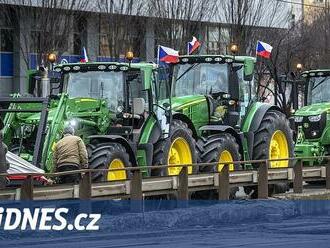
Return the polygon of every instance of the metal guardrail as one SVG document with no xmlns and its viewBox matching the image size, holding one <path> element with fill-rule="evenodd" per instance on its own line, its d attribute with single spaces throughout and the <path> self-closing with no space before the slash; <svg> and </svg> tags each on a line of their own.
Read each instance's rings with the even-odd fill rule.
<svg viewBox="0 0 330 248">
<path fill-rule="evenodd" d="M 0 199 L 23 200 L 45 200 L 68 199 L 80 199 L 84 200 L 94 198 L 128 198 L 134 200 L 142 200 L 146 196 L 155 195 L 170 194 L 175 193 L 178 200 L 188 200 L 191 192 L 203 190 L 218 190 L 218 200 L 229 200 L 230 187 L 239 186 L 257 186 L 259 199 L 266 199 L 268 196 L 268 184 L 273 184 L 281 182 L 293 182 L 293 191 L 296 193 L 302 193 L 303 189 L 303 181 L 326 180 L 326 188 L 330 190 L 330 168 L 328 165 L 315 167 L 304 167 L 300 160 L 291 168 L 287 168 L 269 169 L 269 163 L 276 160 L 260 160 L 256 161 L 246 161 L 234 162 L 238 164 L 247 163 L 258 164 L 258 168 L 253 170 L 239 171 L 229 171 L 229 165 L 225 164 L 224 168 L 220 172 L 192 175 L 188 175 L 188 166 L 203 166 L 216 164 L 175 165 L 174 167 L 182 166 L 180 174 L 176 176 L 158 177 L 154 177 L 142 178 L 142 169 L 164 169 L 169 166 L 134 167 L 124 168 L 128 171 L 132 171 L 132 177 L 128 180 L 108 182 L 92 183 L 92 173 L 103 171 L 109 171 L 104 169 L 91 169 L 54 173 L 43 174 L 29 173 L 19 174 L 27 177 L 20 188 L 11 188 L 0 190 Z M 77 174 L 81 172 L 82 178 L 79 185 L 65 185 L 35 186 L 33 182 L 34 176 L 43 176 L 51 178 L 63 175 Z M 297 160 L 296 158 L 280 159 L 283 160 Z M 9 175 L 7 174 L 0 174 L 0 177 Z M 114 169 L 110 171 L 117 171 L 123 169 Z"/>
</svg>

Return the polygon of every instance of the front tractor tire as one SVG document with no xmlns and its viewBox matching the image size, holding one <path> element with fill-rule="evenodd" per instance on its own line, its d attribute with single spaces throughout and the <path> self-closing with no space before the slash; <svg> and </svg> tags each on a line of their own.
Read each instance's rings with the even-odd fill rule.
<svg viewBox="0 0 330 248">
<path fill-rule="evenodd" d="M 175 165 L 188 165 L 195 164 L 197 161 L 196 143 L 192 135 L 192 131 L 189 129 L 187 124 L 179 120 L 174 120 L 172 124 L 171 123 L 170 133 L 168 138 L 159 140 L 155 145 L 154 150 L 153 165 L 171 165 L 167 168 L 163 169 L 155 169 L 151 171 L 151 176 L 172 176 L 179 175 L 182 169 L 182 166 L 172 166 Z M 196 172 L 196 168 L 192 166 L 188 166 L 188 174 L 192 174 Z"/>
<path fill-rule="evenodd" d="M 231 134 L 227 133 L 222 133 L 220 134 L 214 134 L 210 136 L 199 139 L 197 143 L 198 152 L 202 163 L 212 163 L 212 165 L 205 166 L 201 168 L 201 172 L 220 172 L 224 166 L 224 165 L 220 163 L 229 163 L 229 170 L 232 171 L 241 169 L 241 165 L 232 163 L 235 161 L 240 161 L 241 157 L 239 151 L 239 147 L 235 138 Z"/>
<path fill-rule="evenodd" d="M 258 129 L 255 134 L 253 150 L 253 160 L 262 160 L 269 159 L 271 160 L 293 158 L 294 154 L 294 145 L 292 131 L 289 122 L 284 114 L 275 110 L 273 110 L 266 113 Z M 274 161 L 269 163 L 269 169 L 280 168 L 285 168 L 293 166 L 293 161 L 283 160 L 285 161 Z M 269 195 L 272 195 L 274 193 L 283 193 L 287 191 L 289 187 L 288 184 L 277 184 L 270 187 L 269 190 Z"/>
<path fill-rule="evenodd" d="M 268 111 L 264 117 L 258 129 L 255 134 L 253 150 L 253 160 L 276 159 L 283 159 L 290 158 L 294 156 L 294 144 L 293 140 L 292 131 L 290 128 L 289 122 L 284 114 L 278 111 Z M 292 161 L 274 161 L 269 164 L 269 168 L 286 168 L 292 166 Z"/>
<path fill-rule="evenodd" d="M 129 178 L 131 173 L 127 171 L 123 170 L 110 171 L 111 169 L 123 169 L 126 167 L 131 167 L 131 163 L 129 159 L 129 156 L 125 149 L 121 144 L 108 142 L 110 143 L 102 143 L 95 145 L 87 145 L 87 148 L 89 156 L 89 169 L 108 169 L 109 171 L 96 172 L 92 174 L 92 180 L 97 182 L 104 181 L 112 181 L 125 180 Z"/>
<path fill-rule="evenodd" d="M 202 163 L 209 164 L 213 164 L 205 166 L 199 168 L 201 172 L 219 172 L 223 169 L 224 165 L 223 163 L 229 163 L 229 171 L 235 171 L 243 169 L 240 164 L 234 163 L 234 161 L 241 161 L 241 156 L 239 152 L 239 146 L 236 141 L 236 140 L 231 134 L 227 133 L 221 133 L 219 134 L 214 134 L 207 137 L 203 137 L 197 141 L 197 147 L 199 154 L 200 159 Z M 213 190 L 214 191 L 203 191 L 196 193 L 196 198 L 199 199 L 208 199 L 206 200 L 216 199 L 217 192 Z M 230 189 L 230 199 L 235 199 L 236 192 L 239 190 L 237 186 Z"/>
</svg>

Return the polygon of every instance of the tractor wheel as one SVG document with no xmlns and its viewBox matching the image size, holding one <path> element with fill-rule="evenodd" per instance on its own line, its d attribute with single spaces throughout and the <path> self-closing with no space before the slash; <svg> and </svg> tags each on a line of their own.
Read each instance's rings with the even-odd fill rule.
<svg viewBox="0 0 330 248">
<path fill-rule="evenodd" d="M 239 152 L 239 147 L 235 138 L 231 134 L 227 133 L 221 133 L 212 135 L 206 138 L 202 137 L 197 143 L 198 152 L 199 152 L 202 163 L 214 163 L 214 165 L 201 167 L 200 166 L 201 172 L 220 172 L 225 165 L 216 163 L 230 162 L 229 169 L 230 171 L 241 170 L 241 165 L 232 162 L 241 160 L 241 156 Z M 213 199 L 216 198 L 216 192 L 215 191 L 211 192 L 203 192 L 203 198 Z M 235 195 L 238 190 L 238 186 L 234 188 L 231 188 L 230 195 L 231 199 L 235 198 Z"/>
<path fill-rule="evenodd" d="M 123 169 L 126 167 L 131 167 L 131 163 L 129 159 L 129 155 L 127 153 L 125 149 L 121 144 L 115 143 L 102 143 L 95 145 L 87 145 L 87 148 L 89 156 L 89 169 Z M 130 177 L 131 173 L 124 170 L 117 170 L 119 171 L 97 172 L 92 174 L 93 181 L 110 181 L 125 180 Z"/>
<path fill-rule="evenodd" d="M 155 145 L 154 150 L 153 165 L 176 165 L 195 164 L 197 160 L 196 147 L 196 143 L 192 135 L 192 131 L 188 128 L 187 124 L 179 120 L 174 120 L 171 126 L 170 133 L 168 138 L 159 140 Z M 151 171 L 151 175 L 156 176 L 168 176 L 179 175 L 181 171 L 182 167 L 178 166 L 176 167 L 169 167 L 166 169 L 156 169 Z M 188 166 L 188 173 L 191 174 L 197 171 L 195 167 L 191 166 Z"/>
<path fill-rule="evenodd" d="M 225 133 L 218 134 L 212 135 L 206 138 L 202 137 L 197 143 L 198 150 L 200 159 L 202 163 L 216 163 L 227 162 L 240 161 L 241 157 L 239 151 L 239 147 L 235 138 L 231 134 Z M 200 171 L 207 172 L 217 172 L 221 171 L 224 165 L 218 164 L 214 164 L 216 165 L 202 167 Z M 242 169 L 240 165 L 231 163 L 229 167 L 230 171 L 238 170 Z"/>
<path fill-rule="evenodd" d="M 264 117 L 258 129 L 255 134 L 254 144 L 253 149 L 253 160 L 274 159 L 281 159 L 290 158 L 294 156 L 294 149 L 292 131 L 290 128 L 289 122 L 286 118 L 284 114 L 278 111 L 269 111 Z M 269 164 L 269 168 L 285 168 L 293 166 L 293 161 L 274 161 Z M 282 193 L 286 192 L 288 188 L 288 184 L 276 184 L 276 186 L 270 188 L 269 193 Z"/>
</svg>

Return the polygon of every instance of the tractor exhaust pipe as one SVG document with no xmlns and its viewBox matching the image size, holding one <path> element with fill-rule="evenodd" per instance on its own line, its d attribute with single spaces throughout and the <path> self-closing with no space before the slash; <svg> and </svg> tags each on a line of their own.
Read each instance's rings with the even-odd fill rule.
<svg viewBox="0 0 330 248">
<path fill-rule="evenodd" d="M 49 96 L 50 94 L 50 80 L 48 76 L 48 69 L 45 67 L 40 65 L 39 70 L 41 74 L 41 86 L 40 84 L 41 92 L 41 97 L 45 97 L 45 98 Z"/>
</svg>

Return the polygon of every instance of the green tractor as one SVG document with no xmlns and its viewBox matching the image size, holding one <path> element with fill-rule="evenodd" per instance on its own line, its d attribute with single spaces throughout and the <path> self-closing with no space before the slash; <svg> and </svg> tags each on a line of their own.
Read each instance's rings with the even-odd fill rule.
<svg viewBox="0 0 330 248">
<path fill-rule="evenodd" d="M 292 133 L 289 123 L 284 113 L 276 106 L 260 102 L 257 95 L 257 87 L 253 81 L 255 62 L 255 58 L 244 56 L 212 55 L 197 55 L 195 56 L 181 56 L 178 63 L 172 66 L 172 82 L 171 86 L 172 98 L 173 118 L 183 121 L 190 129 L 193 136 L 197 142 L 197 148 L 200 162 L 207 163 L 214 163 L 214 166 L 205 166 L 200 169 L 205 172 L 220 171 L 223 167 L 222 163 L 230 163 L 230 171 L 253 168 L 254 165 L 249 164 L 239 165 L 232 162 L 239 161 L 270 159 L 280 159 L 292 157 L 294 152 Z M 292 165 L 290 161 L 274 161 L 269 164 L 269 168 L 284 168 Z"/>
<path fill-rule="evenodd" d="M 304 90 L 304 106 L 296 111 L 294 117 L 296 132 L 295 156 L 305 158 L 302 160 L 304 166 L 309 166 L 320 165 L 323 161 L 323 159 L 314 160 L 310 158 L 315 157 L 330 155 L 330 93 L 327 88 L 330 87 L 330 69 L 324 70 L 313 70 L 304 72 L 300 75 L 305 79 L 303 86 Z"/>
<path fill-rule="evenodd" d="M 167 82 L 159 79 L 162 72 L 154 64 L 146 63 L 68 63 L 55 66 L 53 72 L 56 76 L 49 80 L 44 69 L 41 78 L 38 72 L 29 73 L 29 97 L 46 96 L 49 100 L 48 112 L 40 161 L 38 166 L 49 172 L 55 171 L 52 161 L 52 150 L 57 141 L 62 137 L 63 128 L 67 125 L 74 127 L 76 135 L 80 136 L 86 143 L 89 156 L 89 167 L 95 169 L 120 169 L 114 171 L 94 173 L 92 178 L 96 181 L 105 181 L 124 180 L 130 177 L 130 173 L 122 169 L 133 166 L 192 164 L 196 162 L 195 142 L 184 123 L 179 120 L 173 120 L 169 98 L 169 88 Z M 21 110 L 28 109 L 37 109 L 42 107 L 40 103 L 12 103 L 8 109 L 17 110 L 7 114 L 5 118 L 4 137 L 9 149 L 28 161 L 32 161 L 35 147 L 35 138 L 38 132 L 38 126 L 41 118 L 40 113 L 32 113 Z M 178 166 L 160 170 L 143 169 L 144 175 L 177 175 L 182 168 Z M 189 173 L 192 173 L 192 167 L 189 167 Z"/>
</svg>

